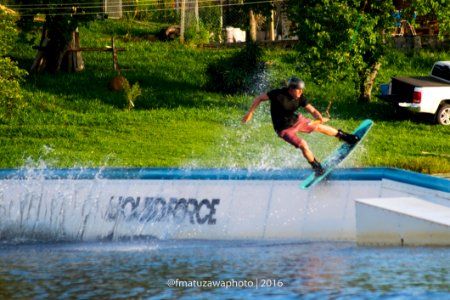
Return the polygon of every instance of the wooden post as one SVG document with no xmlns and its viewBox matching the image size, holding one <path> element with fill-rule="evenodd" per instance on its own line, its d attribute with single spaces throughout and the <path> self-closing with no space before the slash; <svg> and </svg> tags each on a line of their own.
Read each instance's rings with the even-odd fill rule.
<svg viewBox="0 0 450 300">
<path fill-rule="evenodd" d="M 249 12 L 250 28 L 250 38 L 252 42 L 256 41 L 257 37 L 257 27 L 255 15 L 253 10 L 251 8 Z"/>
<path fill-rule="evenodd" d="M 219 35 L 219 43 L 222 43 L 223 42 L 222 38 L 223 26 L 224 25 L 223 22 L 223 0 L 220 0 L 220 15 L 219 26 L 220 30 Z"/>
<path fill-rule="evenodd" d="M 72 49 L 80 49 L 80 41 L 78 28 L 77 28 L 72 32 L 71 36 L 72 38 L 68 46 L 68 50 L 64 55 L 64 60 L 61 67 L 62 69 L 67 71 L 68 72 L 78 72 L 84 70 L 84 64 L 81 51 L 69 51 Z"/>
<path fill-rule="evenodd" d="M 199 22 L 200 22 L 199 15 L 199 5 L 198 0 L 195 0 L 194 7 L 194 11 L 196 23 L 196 31 L 198 32 L 200 31 L 200 27 Z"/>
<path fill-rule="evenodd" d="M 185 1 L 187 0 L 181 0 L 181 12 L 180 29 L 180 43 L 184 44 L 184 40 L 185 24 L 185 13 L 186 5 Z"/>
<path fill-rule="evenodd" d="M 113 67 L 114 71 L 118 71 L 118 67 L 117 54 L 117 50 L 115 46 L 115 43 L 114 36 L 111 37 L 112 53 Z"/>
<path fill-rule="evenodd" d="M 270 41 L 274 41 L 275 39 L 275 25 L 274 27 L 275 19 L 275 11 L 273 10 L 271 10 L 271 18 L 269 32 L 269 39 Z"/>
<path fill-rule="evenodd" d="M 73 56 L 74 62 L 74 69 L 76 72 L 84 70 L 85 67 L 81 51 L 80 52 L 76 52 L 74 58 Z M 77 49 L 81 48 L 78 27 L 75 31 L 74 42 L 75 48 Z"/>
</svg>

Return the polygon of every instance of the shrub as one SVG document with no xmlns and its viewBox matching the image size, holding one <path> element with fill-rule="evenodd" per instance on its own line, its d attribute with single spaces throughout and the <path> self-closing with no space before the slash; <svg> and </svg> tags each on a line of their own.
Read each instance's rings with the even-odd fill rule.
<svg viewBox="0 0 450 300">
<path fill-rule="evenodd" d="M 12 49 L 17 38 L 17 31 L 14 22 L 14 15 L 7 13 L 0 9 L 0 118 L 10 118 L 13 113 L 24 105 L 23 97 L 21 92 L 20 83 L 26 74 L 26 71 L 22 70 L 18 67 L 17 63 L 12 61 L 10 57 L 8 57 L 8 52 Z"/>
<path fill-rule="evenodd" d="M 249 87 L 253 86 L 254 82 L 260 73 L 264 71 L 265 65 L 262 59 L 263 51 L 257 44 L 249 42 L 242 50 L 227 58 L 219 60 L 208 65 L 207 69 L 207 73 L 209 77 L 208 88 L 214 91 L 218 91 L 231 94 L 243 93 L 249 91 Z"/>
<path fill-rule="evenodd" d="M 136 104 L 134 104 L 138 96 L 142 95 L 142 92 L 138 82 L 137 82 L 133 85 L 129 84 L 128 80 L 125 80 L 124 85 L 124 94 L 126 99 L 127 109 L 129 111 L 133 109 L 135 105 Z"/>
<path fill-rule="evenodd" d="M 196 22 L 192 21 L 188 22 L 188 26 L 186 26 L 184 37 L 186 42 L 190 44 L 196 45 L 197 44 L 205 44 L 209 43 L 209 39 L 210 33 L 200 21 L 198 31 L 197 28 Z"/>
</svg>

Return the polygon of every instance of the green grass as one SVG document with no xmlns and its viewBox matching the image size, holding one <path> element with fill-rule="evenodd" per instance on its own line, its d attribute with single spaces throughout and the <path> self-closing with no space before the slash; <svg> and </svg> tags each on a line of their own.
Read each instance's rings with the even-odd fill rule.
<svg viewBox="0 0 450 300">
<path fill-rule="evenodd" d="M 135 109 L 129 112 L 125 110 L 126 102 L 123 94 L 109 91 L 107 82 L 117 74 L 112 69 L 111 55 L 107 53 L 83 53 L 87 70 L 76 74 L 61 73 L 57 75 L 46 74 L 30 75 L 22 86 L 28 105 L 10 120 L 4 120 L 0 125 L 0 168 L 7 168 L 27 166 L 68 167 L 144 167 L 297 168 L 309 167 L 296 149 L 281 140 L 273 133 L 267 102 L 258 109 L 251 123 L 244 126 L 240 121 L 255 95 L 268 86 L 273 87 L 279 86 L 282 80 L 294 74 L 306 78 L 307 93 L 315 106 L 323 111 L 329 100 L 333 100 L 330 125 L 350 132 L 365 118 L 374 119 L 375 125 L 361 146 L 344 165 L 348 167 L 389 166 L 427 173 L 450 173 L 450 128 L 431 124 L 427 118 L 394 114 L 389 106 L 374 99 L 372 103 L 361 105 L 356 103 L 357 96 L 350 83 L 320 86 L 313 83 L 312 79 L 298 70 L 296 53 L 289 50 L 265 50 L 265 60 L 271 62 L 266 76 L 267 86 L 255 85 L 254 93 L 247 95 L 232 96 L 209 92 L 205 88 L 208 79 L 205 72 L 209 62 L 231 55 L 236 49 L 205 49 L 180 45 L 176 42 L 164 43 L 128 38 L 132 36 L 144 36 L 148 26 L 135 28 L 126 23 L 108 20 L 80 28 L 82 46 L 93 47 L 109 45 L 111 35 L 115 34 L 117 46 L 127 48 L 126 52 L 118 54 L 123 75 L 132 83 L 139 82 L 143 94 L 137 99 Z M 436 59 L 450 59 L 446 53 L 423 52 L 408 54 L 392 51 L 386 59 L 378 78 L 374 94 L 378 93 L 378 86 L 396 74 L 409 75 L 426 74 Z M 339 144 L 337 140 L 317 134 L 303 135 L 318 158 L 322 160 Z M 30 67 L 35 53 L 24 45 L 16 50 L 15 56 L 23 67 Z M 149 31 L 158 32 L 153 26 Z"/>
</svg>

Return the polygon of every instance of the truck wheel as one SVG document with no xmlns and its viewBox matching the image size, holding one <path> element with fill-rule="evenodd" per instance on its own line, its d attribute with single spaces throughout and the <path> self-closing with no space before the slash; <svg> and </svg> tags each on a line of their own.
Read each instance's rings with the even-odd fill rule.
<svg viewBox="0 0 450 300">
<path fill-rule="evenodd" d="M 450 105 L 448 104 L 444 104 L 440 106 L 436 114 L 436 122 L 441 125 L 450 125 Z"/>
</svg>

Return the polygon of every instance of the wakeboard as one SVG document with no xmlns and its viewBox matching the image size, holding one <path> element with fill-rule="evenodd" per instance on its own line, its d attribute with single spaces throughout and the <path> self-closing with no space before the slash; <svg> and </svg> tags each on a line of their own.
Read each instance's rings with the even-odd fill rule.
<svg viewBox="0 0 450 300">
<path fill-rule="evenodd" d="M 352 145 L 345 143 L 341 145 L 326 159 L 322 165 L 326 172 L 318 177 L 314 172 L 306 178 L 299 186 L 303 189 L 307 189 L 312 187 L 319 183 L 322 180 L 350 155 L 351 153 L 361 142 L 364 137 L 371 128 L 373 124 L 373 121 L 369 119 L 366 119 L 354 130 L 353 134 L 359 136 L 359 141 Z"/>
</svg>

